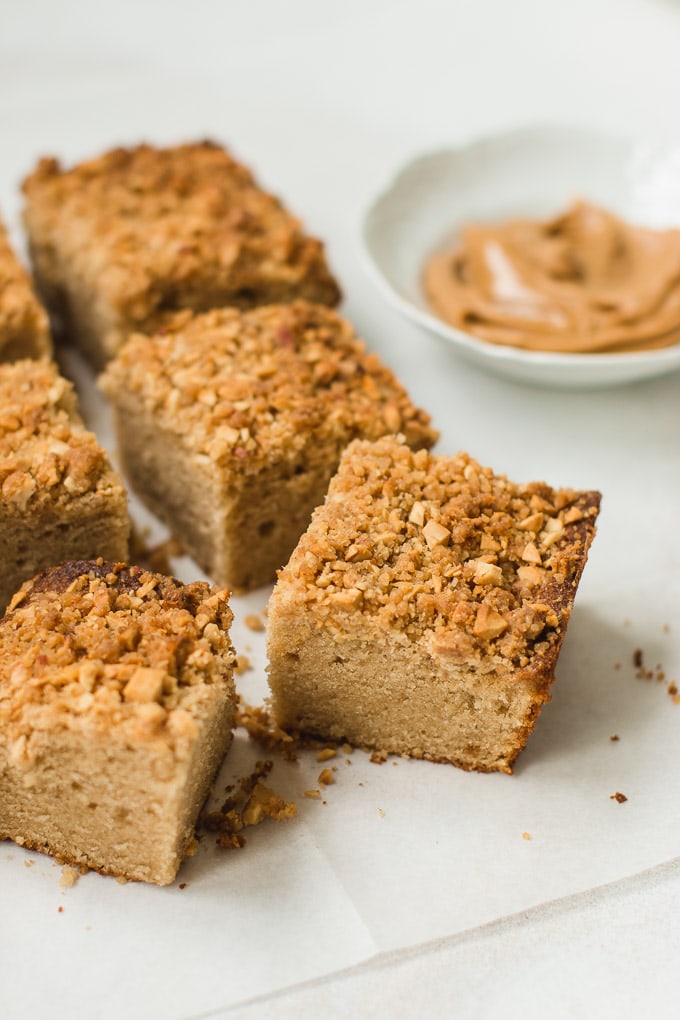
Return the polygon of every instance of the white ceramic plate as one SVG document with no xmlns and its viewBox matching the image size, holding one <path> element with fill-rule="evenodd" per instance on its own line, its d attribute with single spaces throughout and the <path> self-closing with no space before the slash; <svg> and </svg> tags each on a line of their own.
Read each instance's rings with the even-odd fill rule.
<svg viewBox="0 0 680 1020">
<path fill-rule="evenodd" d="M 384 296 L 410 319 L 449 341 L 460 355 L 500 375 L 537 384 L 569 388 L 612 386 L 664 374 L 680 368 L 680 345 L 644 353 L 578 355 L 535 352 L 490 344 L 443 322 L 430 312 L 420 283 L 423 264 L 428 255 L 468 222 L 501 220 L 514 216 L 545 217 L 558 213 L 577 198 L 589 199 L 630 221 L 658 228 L 680 226 L 680 145 L 662 147 L 581 128 L 548 127 L 523 129 L 457 148 L 425 154 L 409 162 L 371 203 L 361 224 L 361 241 L 367 267 Z"/>
</svg>

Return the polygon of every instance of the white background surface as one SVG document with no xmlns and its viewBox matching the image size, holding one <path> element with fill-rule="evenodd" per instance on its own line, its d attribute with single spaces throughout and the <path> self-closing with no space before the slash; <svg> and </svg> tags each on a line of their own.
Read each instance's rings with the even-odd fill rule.
<svg viewBox="0 0 680 1020">
<path fill-rule="evenodd" d="M 356 221 L 367 198 L 404 158 L 420 150 L 529 122 L 579 122 L 648 135 L 674 134 L 680 81 L 680 6 L 668 0 L 416 3 L 374 2 L 122 3 L 24 2 L 4 2 L 0 49 L 0 207 L 20 237 L 18 183 L 40 154 L 56 154 L 69 161 L 121 143 L 215 137 L 229 145 L 324 239 L 346 295 L 344 311 L 436 420 L 442 453 L 462 448 L 513 477 L 603 490 L 601 522 L 561 660 L 557 687 L 513 776 L 476 776 L 424 763 L 372 766 L 358 752 L 327 794 L 328 806 L 303 801 L 297 822 L 258 829 L 241 855 L 219 856 L 207 843 L 181 873 L 186 890 L 123 886 L 90 874 L 64 894 L 50 860 L 0 846 L 0 1013 L 4 1016 L 190 1017 L 231 1008 L 231 1016 L 443 1015 L 470 1016 L 612 1016 L 677 1015 L 673 991 L 680 883 L 675 857 L 680 843 L 677 735 L 680 713 L 660 685 L 637 682 L 631 660 L 635 647 L 680 682 L 679 375 L 614 391 L 559 393 L 488 378 L 390 311 L 361 272 L 355 242 Z M 237 603 L 236 643 L 257 665 L 243 680 L 247 698 L 264 694 L 262 643 L 241 625 L 245 612 L 265 607 L 266 590 Z M 277 786 L 296 798 L 320 770 L 313 759 L 276 773 Z M 105 437 L 105 416 L 85 373 L 84 412 Z M 256 751 L 240 739 L 222 778 L 246 771 Z M 630 798 L 621 806 L 608 798 L 618 789 Z"/>
</svg>

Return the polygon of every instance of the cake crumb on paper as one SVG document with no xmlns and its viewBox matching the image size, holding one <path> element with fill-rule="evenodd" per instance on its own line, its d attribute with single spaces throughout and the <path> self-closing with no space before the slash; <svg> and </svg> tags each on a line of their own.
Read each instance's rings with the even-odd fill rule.
<svg viewBox="0 0 680 1020">
<path fill-rule="evenodd" d="M 77 882 L 80 875 L 79 871 L 68 865 L 64 865 L 61 870 L 60 884 L 60 888 L 65 889 L 73 887 Z"/>
<path fill-rule="evenodd" d="M 239 654 L 237 657 L 236 665 L 234 669 L 234 673 L 239 676 L 253 668 L 250 660 L 248 656 L 244 654 Z"/>
<path fill-rule="evenodd" d="M 625 802 L 629 799 L 622 793 L 617 791 L 614 795 L 610 795 L 610 799 L 615 800 L 620 804 Z"/>
<path fill-rule="evenodd" d="M 522 832 L 522 836 L 523 840 L 530 841 L 532 838 L 530 834 L 531 833 L 524 831 L 526 832 Z"/>
<path fill-rule="evenodd" d="M 316 761 L 320 763 L 330 760 L 337 757 L 337 748 L 326 747 L 319 751 L 316 756 Z"/>
<path fill-rule="evenodd" d="M 297 805 L 293 802 L 288 802 L 262 782 L 273 769 L 273 761 L 257 761 L 254 771 L 226 789 L 227 797 L 219 810 L 206 813 L 200 823 L 202 827 L 209 831 L 218 833 L 217 845 L 226 849 L 242 849 L 246 844 L 246 840 L 242 833 L 243 829 L 257 825 L 268 818 L 278 821 L 289 820 L 297 815 Z"/>
<path fill-rule="evenodd" d="M 260 616 L 256 614 L 247 614 L 244 620 L 245 626 L 250 630 L 254 632 L 262 632 L 265 630 L 265 626 Z"/>
</svg>

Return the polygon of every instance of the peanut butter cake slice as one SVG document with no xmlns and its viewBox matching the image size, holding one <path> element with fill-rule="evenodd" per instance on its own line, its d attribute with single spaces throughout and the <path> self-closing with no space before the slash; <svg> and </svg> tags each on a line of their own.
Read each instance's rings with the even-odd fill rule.
<svg viewBox="0 0 680 1020">
<path fill-rule="evenodd" d="M 0 361 L 5 361 L 50 355 L 52 348 L 47 314 L 38 301 L 28 274 L 17 258 L 10 245 L 4 225 L 0 220 Z"/>
<path fill-rule="evenodd" d="M 106 557 L 115 560 L 127 559 L 129 529 L 126 494 L 120 479 L 93 434 L 86 430 L 76 410 L 76 401 L 71 384 L 61 377 L 53 364 L 43 359 L 0 364 L 0 535 L 3 543 L 0 564 L 0 613 L 23 582 L 42 569 L 68 559 Z"/>
<path fill-rule="evenodd" d="M 414 452 L 390 437 L 374 442 L 356 441 L 346 450 L 324 505 L 318 508 L 275 588 L 268 609 L 270 680 L 275 718 L 279 725 L 335 740 L 344 738 L 357 745 L 449 763 L 470 770 L 510 772 L 549 694 L 578 583 L 594 533 L 600 493 L 553 489 L 543 483 L 516 485 L 462 453 L 454 457 L 434 456 L 423 450 Z"/>
<path fill-rule="evenodd" d="M 250 172 L 216 144 L 206 142 L 159 149 L 147 145 L 112 151 L 66 171 L 54 158 L 44 158 L 25 182 L 25 219 L 38 288 L 66 337 L 74 342 L 100 367 L 114 355 L 131 331 L 154 331 L 168 313 L 186 308 L 198 311 L 229 305 L 245 308 L 300 298 L 334 306 L 341 293 L 327 266 L 321 242 L 305 234 L 299 221 L 276 198 L 259 188 Z"/>
<path fill-rule="evenodd" d="M 83 865 L 101 872 L 163 885 L 172 882 L 193 840 L 195 821 L 230 742 L 235 708 L 233 677 L 234 657 L 228 634 L 232 618 L 226 593 L 201 582 L 185 585 L 161 575 L 100 560 L 70 563 L 45 571 L 23 586 L 0 623 L 0 836 L 75 866 Z"/>
<path fill-rule="evenodd" d="M 232 309 L 215 310 L 198 316 L 180 312 L 165 330 L 153 336 L 133 335 L 101 379 L 102 388 L 112 402 L 124 474 L 145 502 L 166 523 L 205 572 L 217 582 L 240 590 L 271 582 L 292 551 L 315 506 L 321 502 L 344 447 L 355 437 L 377 438 L 391 432 L 402 432 L 413 448 L 428 447 L 437 439 L 425 412 L 415 407 L 392 373 L 373 355 L 368 355 L 349 323 L 322 306 L 298 302 L 283 306 L 269 306 L 245 312 Z"/>
</svg>

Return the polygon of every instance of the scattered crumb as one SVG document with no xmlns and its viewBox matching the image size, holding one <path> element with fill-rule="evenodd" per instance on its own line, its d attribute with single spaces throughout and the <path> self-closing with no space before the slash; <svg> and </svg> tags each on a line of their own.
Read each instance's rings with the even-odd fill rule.
<svg viewBox="0 0 680 1020">
<path fill-rule="evenodd" d="M 185 857 L 192 857 L 197 853 L 199 846 L 198 841 L 193 836 L 189 841 L 186 847 L 185 852 Z"/>
<path fill-rule="evenodd" d="M 345 741 L 341 746 L 342 752 L 347 755 L 352 754 L 354 749 L 352 745 Z"/>
<path fill-rule="evenodd" d="M 392 761 L 392 765 L 395 766 L 399 765 L 399 761 L 395 759 L 395 760 Z"/>
<path fill-rule="evenodd" d="M 673 703 L 678 704 L 680 703 L 680 694 L 675 694 L 672 698 Z"/>
<path fill-rule="evenodd" d="M 80 875 L 79 871 L 68 865 L 64 865 L 61 871 L 60 888 L 65 889 L 73 887 L 76 883 Z"/>
<path fill-rule="evenodd" d="M 263 783 L 273 767 L 273 761 L 257 761 L 253 773 L 240 779 L 238 783 L 227 788 L 227 798 L 219 810 L 206 813 L 199 824 L 208 831 L 219 833 L 217 844 L 224 848 L 241 849 L 246 843 L 245 837 L 240 834 L 244 828 L 257 825 L 267 818 L 279 821 L 291 819 L 298 813 L 296 803 L 286 801 Z"/>
<path fill-rule="evenodd" d="M 378 750 L 373 752 L 370 756 L 370 762 L 377 764 L 384 764 L 388 757 L 388 753 L 382 750 Z"/>
<path fill-rule="evenodd" d="M 662 627 L 662 631 L 665 633 L 669 633 L 671 629 L 670 625 L 666 623 L 664 623 Z"/>
<path fill-rule="evenodd" d="M 349 766 L 353 765 L 352 764 L 352 761 L 348 758 L 345 759 L 345 764 Z"/>
<path fill-rule="evenodd" d="M 305 791 L 304 792 L 304 796 L 311 799 L 319 799 L 321 796 L 319 789 L 310 789 Z"/>
<path fill-rule="evenodd" d="M 62 907 L 61 904 L 58 908 L 58 912 L 61 913 L 64 911 L 63 905 Z"/>
<path fill-rule="evenodd" d="M 298 735 L 289 734 L 275 724 L 268 710 L 263 706 L 251 706 L 239 699 L 236 716 L 236 725 L 244 728 L 251 739 L 268 751 L 278 751 L 286 761 L 297 761 L 295 750 L 300 746 L 300 739 Z"/>
<path fill-rule="evenodd" d="M 244 622 L 247 628 L 254 632 L 264 632 L 265 626 L 260 616 L 256 614 L 249 614 L 245 616 Z"/>
<path fill-rule="evenodd" d="M 90 931 L 92 930 L 92 926 L 90 925 L 85 925 L 84 928 L 85 931 Z"/>
<path fill-rule="evenodd" d="M 382 808 L 378 808 L 378 811 L 380 818 L 384 818 L 385 817 L 385 813 L 383 809 Z"/>
<path fill-rule="evenodd" d="M 240 698 L 237 710 L 236 725 L 245 728 L 250 738 L 268 751 L 276 751 L 286 760 L 292 762 L 297 760 L 296 751 L 300 749 L 317 750 L 321 756 L 326 754 L 328 759 L 337 755 L 337 750 L 330 745 L 328 741 L 305 735 L 297 731 L 286 732 L 276 724 L 266 706 L 250 706 Z M 351 753 L 353 749 L 351 745 L 344 743 L 339 746 Z M 318 762 L 327 759 L 323 757 L 317 757 Z"/>
<path fill-rule="evenodd" d="M 121 885 L 126 884 L 128 883 L 128 879 L 125 876 L 119 875 L 117 876 L 116 877 L 116 882 Z"/>
<path fill-rule="evenodd" d="M 234 669 L 234 673 L 239 676 L 253 668 L 250 660 L 248 656 L 244 654 L 241 654 L 237 656 L 236 665 Z"/>
<path fill-rule="evenodd" d="M 610 799 L 615 800 L 620 804 L 625 802 L 629 799 L 622 793 L 617 791 L 614 795 L 610 795 Z"/>
<path fill-rule="evenodd" d="M 148 528 L 141 532 L 134 528 L 131 538 L 130 557 L 131 562 L 135 562 L 156 572 L 172 576 L 173 570 L 169 559 L 184 556 L 184 549 L 180 542 L 173 536 L 153 546 L 149 546 L 147 542 L 148 534 Z"/>
<path fill-rule="evenodd" d="M 526 832 L 522 832 L 522 838 L 525 840 L 530 841 L 532 838 L 529 832 L 524 831 Z"/>
<path fill-rule="evenodd" d="M 678 694 L 678 689 L 677 685 L 675 681 L 671 681 L 668 686 L 667 690 L 669 695 L 673 697 Z"/>
<path fill-rule="evenodd" d="M 34 861 L 32 860 L 24 860 L 24 865 L 26 868 L 30 868 L 34 865 Z"/>
<path fill-rule="evenodd" d="M 639 648 L 634 651 L 632 658 L 633 665 L 636 670 L 636 678 L 643 680 L 650 680 L 654 678 L 655 672 L 644 665 L 644 658 L 642 649 Z M 657 664 L 657 679 L 659 679 L 658 673 L 661 667 Z"/>
<path fill-rule="evenodd" d="M 332 759 L 337 756 L 337 749 L 329 747 L 327 747 L 318 752 L 316 756 L 316 762 L 324 762 Z"/>
<path fill-rule="evenodd" d="M 618 734 L 614 734 L 610 736 L 609 740 L 613 742 L 617 742 L 621 739 L 620 738 Z"/>
<path fill-rule="evenodd" d="M 614 665 L 614 669 L 616 670 L 620 670 L 621 668 L 621 663 L 619 662 L 615 662 Z"/>
<path fill-rule="evenodd" d="M 186 888 L 187 884 L 186 882 L 179 883 L 179 887 L 178 885 L 179 890 L 183 890 Z"/>
<path fill-rule="evenodd" d="M 321 786 L 326 786 L 331 785 L 335 783 L 335 779 L 331 770 L 327 768 L 322 770 L 318 777 L 318 781 Z"/>
<path fill-rule="evenodd" d="M 88 874 L 89 870 L 90 870 L 88 866 L 85 864 L 80 864 L 78 868 L 80 875 L 84 875 Z"/>
</svg>

